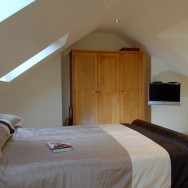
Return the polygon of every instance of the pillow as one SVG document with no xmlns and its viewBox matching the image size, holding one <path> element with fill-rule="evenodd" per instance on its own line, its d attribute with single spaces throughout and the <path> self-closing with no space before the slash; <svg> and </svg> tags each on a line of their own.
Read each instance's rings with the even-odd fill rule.
<svg viewBox="0 0 188 188">
<path fill-rule="evenodd" d="M 9 120 L 4 119 L 0 119 L 0 123 L 7 127 L 11 135 L 12 134 L 15 132 L 15 128 Z"/>
<path fill-rule="evenodd" d="M 9 128 L 11 134 L 13 134 L 15 132 L 15 128 L 20 127 L 21 125 L 21 118 L 18 116 L 10 114 L 0 114 L 0 123 L 4 124 L 5 125 Z"/>
<path fill-rule="evenodd" d="M 7 140 L 11 135 L 10 136 L 10 132 L 8 128 L 8 127 L 3 124 L 0 123 L 0 158 L 2 158 L 2 154 L 1 150 L 3 146 Z"/>
<path fill-rule="evenodd" d="M 4 119 L 8 120 L 13 124 L 11 125 L 15 125 L 14 126 L 21 123 L 21 117 L 15 115 L 9 114 L 0 114 L 0 119 Z"/>
</svg>

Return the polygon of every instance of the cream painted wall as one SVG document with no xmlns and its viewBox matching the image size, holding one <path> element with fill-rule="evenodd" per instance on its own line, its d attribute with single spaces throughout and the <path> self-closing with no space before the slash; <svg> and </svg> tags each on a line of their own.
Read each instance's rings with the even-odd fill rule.
<svg viewBox="0 0 188 188">
<path fill-rule="evenodd" d="M 172 72 L 171 69 L 175 70 L 173 65 L 173 68 L 172 65 L 162 62 L 158 59 L 152 56 L 151 60 L 152 64 L 151 75 L 152 81 L 161 81 L 165 82 L 174 81 L 180 82 L 182 90 L 181 93 L 181 106 L 173 106 L 151 105 L 151 121 L 156 124 L 178 131 L 183 132 L 188 132 L 188 114 L 187 110 L 188 106 L 188 87 L 186 87 L 188 84 L 188 80 L 186 76 L 176 73 Z M 93 33 L 82 40 L 78 43 L 71 47 L 71 49 L 78 49 L 99 50 L 118 50 L 123 47 L 130 47 L 130 45 L 114 34 L 100 33 Z M 63 60 L 62 68 L 62 72 L 63 80 L 62 87 L 64 91 L 63 96 L 63 114 L 64 120 L 69 115 L 68 111 L 70 98 L 70 89 L 69 85 L 70 83 L 69 76 L 70 78 L 69 69 L 69 65 L 70 59 L 69 57 L 70 49 L 62 54 L 62 62 Z"/>
<path fill-rule="evenodd" d="M 70 68 L 69 70 L 70 63 L 69 54 L 71 49 L 79 49 L 102 50 L 118 50 L 123 47 L 128 47 L 129 45 L 124 41 L 116 35 L 111 33 L 95 33 L 86 37 L 78 43 L 73 46 L 62 55 L 62 64 L 61 61 L 61 54 L 57 54 L 41 63 L 31 70 L 25 73 L 11 83 L 2 83 L 3 85 L 8 84 L 5 90 L 0 92 L 0 113 L 8 113 L 15 114 L 23 118 L 23 127 L 52 127 L 61 126 L 64 122 L 66 118 L 69 114 L 70 98 Z M 61 72 L 61 64 L 62 66 L 62 75 Z"/>
<path fill-rule="evenodd" d="M 59 54 L 52 57 L 38 65 L 34 68 L 18 78 L 11 83 L 6 83 L 10 85 L 4 92 L 0 94 L 0 113 L 10 113 L 15 114 L 23 118 L 23 127 L 56 127 L 62 125 L 61 90 L 61 58 Z"/>
<path fill-rule="evenodd" d="M 152 105 L 151 110 L 151 122 L 165 127 L 171 129 L 181 132 L 188 132 L 188 86 L 188 77 L 184 75 L 178 73 L 172 72 L 169 65 L 162 62 L 159 59 L 152 57 L 152 67 L 151 69 L 152 81 L 157 81 L 168 82 L 173 81 L 180 82 L 181 84 L 181 105 L 179 106 L 158 105 Z"/>
<path fill-rule="evenodd" d="M 64 123 L 65 119 L 69 116 L 70 96 L 70 61 L 69 54 L 71 49 L 105 50 L 118 50 L 123 47 L 130 47 L 130 45 L 113 33 L 93 33 L 86 37 L 82 40 L 63 53 L 61 57 L 60 53 L 53 56 L 53 57 L 38 65 L 35 68 L 14 81 L 8 86 L 6 90 L 0 93 L 0 113 L 11 113 L 19 115 L 23 118 L 23 127 L 54 127 L 62 125 L 62 118 Z M 169 65 L 153 57 L 152 58 L 152 68 L 151 73 L 152 77 L 152 81 L 157 81 L 159 80 L 164 82 L 173 81 L 181 82 L 182 86 L 181 106 L 152 106 L 152 111 L 151 116 L 152 122 L 163 126 L 172 129 L 182 132 L 188 132 L 188 110 L 187 112 L 188 104 L 188 79 L 186 76 L 172 72 Z M 62 63 L 60 62 L 62 57 Z M 62 72 L 60 71 L 62 66 Z"/>
</svg>

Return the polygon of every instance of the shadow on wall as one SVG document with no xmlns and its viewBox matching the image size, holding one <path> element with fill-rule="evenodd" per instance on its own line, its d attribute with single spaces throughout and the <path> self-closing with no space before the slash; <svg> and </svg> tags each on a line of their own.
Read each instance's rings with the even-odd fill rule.
<svg viewBox="0 0 188 188">
<path fill-rule="evenodd" d="M 163 72 L 157 75 L 152 78 L 152 81 L 156 81 L 169 82 L 177 82 L 181 83 L 181 96 L 186 97 L 188 97 L 188 76 L 186 76 L 182 74 L 177 73 L 170 71 L 166 71 L 164 72 Z"/>
</svg>

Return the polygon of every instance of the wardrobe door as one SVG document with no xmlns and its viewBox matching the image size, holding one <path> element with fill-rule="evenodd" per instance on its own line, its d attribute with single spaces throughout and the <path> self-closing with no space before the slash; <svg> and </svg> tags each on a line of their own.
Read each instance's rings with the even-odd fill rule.
<svg viewBox="0 0 188 188">
<path fill-rule="evenodd" d="M 96 94 L 97 88 L 97 53 L 94 52 L 74 51 L 72 55 L 72 74 L 73 72 L 72 79 L 72 91 L 73 117 L 73 124 L 95 124 L 98 122 L 97 101 L 97 92 Z"/>
<path fill-rule="evenodd" d="M 120 122 L 129 123 L 138 118 L 143 119 L 143 105 L 142 84 L 142 79 L 143 81 L 142 72 L 142 62 L 141 53 L 128 52 L 126 53 L 121 53 L 120 56 L 120 108 Z"/>
<path fill-rule="evenodd" d="M 119 70 L 119 54 L 114 52 L 99 52 L 98 55 L 98 79 L 97 83 L 98 87 L 97 93 L 98 91 L 98 123 L 101 124 L 114 123 L 118 123 L 119 121 Z"/>
</svg>

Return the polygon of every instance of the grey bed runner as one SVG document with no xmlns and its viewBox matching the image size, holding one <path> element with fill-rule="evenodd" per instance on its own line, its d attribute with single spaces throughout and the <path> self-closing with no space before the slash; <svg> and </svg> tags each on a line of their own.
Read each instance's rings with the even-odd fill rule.
<svg viewBox="0 0 188 188">
<path fill-rule="evenodd" d="M 23 128 L 18 131 L 10 142 L 6 146 L 3 150 L 4 158 L 0 162 L 0 187 L 21 187 L 39 187 L 51 188 L 54 187 L 72 187 L 70 188 L 78 187 L 87 188 L 122 187 L 131 188 L 132 175 L 132 171 L 131 161 L 129 155 L 125 149 L 111 136 L 99 127 L 97 126 L 76 126 L 70 127 L 51 129 L 31 129 Z M 74 146 L 72 151 L 58 153 L 52 153 L 47 146 L 47 141 L 56 139 L 63 140 Z"/>
</svg>

